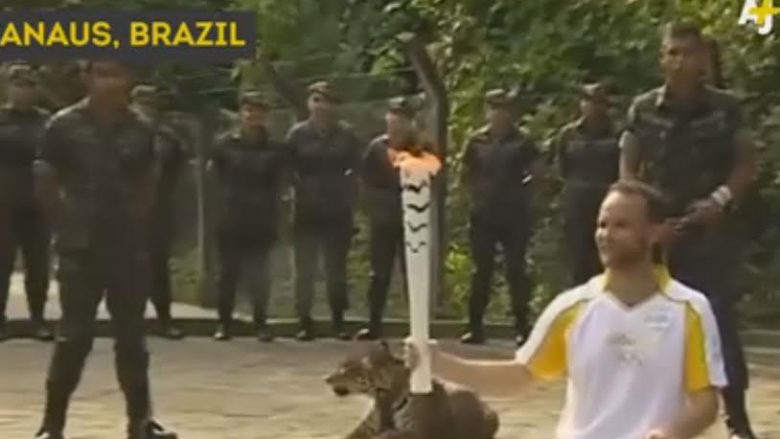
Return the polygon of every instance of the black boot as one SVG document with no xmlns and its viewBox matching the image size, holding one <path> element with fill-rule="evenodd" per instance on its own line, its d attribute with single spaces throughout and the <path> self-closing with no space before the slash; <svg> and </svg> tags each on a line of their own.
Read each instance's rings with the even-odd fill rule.
<svg viewBox="0 0 780 439">
<path fill-rule="evenodd" d="M 482 325 L 482 320 L 480 317 L 479 319 L 472 315 L 469 322 L 468 331 L 460 337 L 460 342 L 464 344 L 477 345 L 485 344 L 485 329 Z"/>
<path fill-rule="evenodd" d="M 355 336 L 355 340 L 366 341 L 371 341 L 383 338 L 382 330 L 382 326 L 384 310 L 386 298 L 386 292 L 388 287 L 389 281 L 374 279 L 371 287 L 368 293 L 369 313 L 369 323 L 367 327 L 360 330 Z"/>
<path fill-rule="evenodd" d="M 0 321 L 0 342 L 7 340 L 9 336 L 7 331 L 7 327 L 5 321 Z"/>
<path fill-rule="evenodd" d="M 745 390 L 741 389 L 728 387 L 723 392 L 723 397 L 726 415 L 726 425 L 731 439 L 756 439 L 756 436 L 752 430 L 751 424 L 747 413 L 746 406 Z"/>
<path fill-rule="evenodd" d="M 313 323 L 311 318 L 302 318 L 300 322 L 300 329 L 295 338 L 299 341 L 311 341 L 315 339 L 313 328 Z"/>
<path fill-rule="evenodd" d="M 478 280 L 476 274 L 472 284 L 472 292 L 469 299 L 468 316 L 468 330 L 460 339 L 461 343 L 473 345 L 481 345 L 485 343 L 486 339 L 484 331 L 484 315 L 487 305 L 487 301 L 488 293 L 486 285 L 482 285 L 483 280 Z"/>
<path fill-rule="evenodd" d="M 460 340 L 462 344 L 477 345 L 482 345 L 487 341 L 484 333 L 483 318 L 484 307 L 480 304 L 476 304 L 473 297 L 470 302 L 468 331 L 462 335 Z"/>
<path fill-rule="evenodd" d="M 42 429 L 37 432 L 34 438 L 35 439 L 64 439 L 64 435 L 60 432 L 58 433 L 54 433 L 42 428 Z"/>
<path fill-rule="evenodd" d="M 66 415 L 69 402 L 69 393 L 62 386 L 56 385 L 51 382 L 47 382 L 46 389 L 46 400 L 42 425 L 35 437 L 37 439 L 63 439 L 63 432 L 66 421 Z"/>
<path fill-rule="evenodd" d="M 53 332 L 49 328 L 44 320 L 39 318 L 32 319 L 33 329 L 33 336 L 36 340 L 43 341 L 52 341 L 54 337 Z"/>
<path fill-rule="evenodd" d="M 750 430 L 743 432 L 738 432 L 734 430 L 728 429 L 730 430 L 729 435 L 729 439 L 758 439 L 756 435 Z"/>
<path fill-rule="evenodd" d="M 511 289 L 510 295 L 511 305 L 511 315 L 514 320 L 515 342 L 518 347 L 525 343 L 529 335 L 532 328 L 529 322 L 529 317 L 530 311 L 528 295 L 526 293 L 531 291 L 532 283 L 524 276 L 524 280 L 515 280 Z"/>
<path fill-rule="evenodd" d="M 485 332 L 481 329 L 472 329 L 472 330 L 464 334 L 460 338 L 460 342 L 464 344 L 477 345 L 485 344 Z"/>
<path fill-rule="evenodd" d="M 231 339 L 232 335 L 230 329 L 230 325 L 225 323 L 219 323 L 213 336 L 216 341 L 227 341 Z"/>
<path fill-rule="evenodd" d="M 256 335 L 259 342 L 268 343 L 274 341 L 274 335 L 270 328 L 265 324 L 257 324 L 256 327 Z"/>
<path fill-rule="evenodd" d="M 140 381 L 138 377 L 129 377 L 127 369 L 123 373 L 119 371 L 120 379 L 120 386 L 124 395 L 128 422 L 128 439 L 147 439 L 155 437 L 149 435 L 151 424 L 151 416 L 152 410 L 150 386 L 147 380 Z M 145 364 L 148 368 L 148 356 L 146 356 Z M 120 361 L 119 356 L 116 361 Z"/>
<path fill-rule="evenodd" d="M 381 324 L 377 324 L 371 323 L 366 327 L 357 332 L 354 338 L 359 341 L 373 341 L 381 339 L 382 335 Z"/>
<path fill-rule="evenodd" d="M 524 315 L 516 318 L 515 328 L 516 334 L 515 338 L 515 342 L 518 347 L 522 346 L 528 338 L 531 331 L 531 327 L 528 322 L 527 318 L 524 313 Z"/>
<path fill-rule="evenodd" d="M 171 340 L 179 340 L 185 338 L 185 333 L 179 328 L 170 320 L 160 320 L 158 324 L 159 324 L 158 333 L 161 337 Z"/>
<path fill-rule="evenodd" d="M 351 340 L 350 335 L 345 331 L 344 324 L 343 311 L 339 310 L 334 312 L 333 311 L 332 322 L 333 335 L 335 339 L 343 341 L 347 341 Z"/>
<path fill-rule="evenodd" d="M 130 422 L 128 426 L 128 439 L 176 439 L 179 437 L 174 432 L 165 430 L 163 426 L 155 421 L 151 420 L 140 421 Z"/>
</svg>

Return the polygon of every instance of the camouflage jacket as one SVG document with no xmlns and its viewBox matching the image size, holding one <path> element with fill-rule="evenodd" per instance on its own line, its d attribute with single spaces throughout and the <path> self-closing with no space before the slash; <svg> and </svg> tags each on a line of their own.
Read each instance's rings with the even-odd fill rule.
<svg viewBox="0 0 780 439">
<path fill-rule="evenodd" d="M 402 209 L 400 175 L 398 169 L 393 166 L 388 156 L 389 145 L 387 134 L 382 134 L 371 141 L 364 152 L 360 171 L 364 185 L 366 205 L 370 219 L 374 222 L 401 227 L 403 215 Z M 433 151 L 432 145 L 424 144 L 420 148 L 427 151 Z"/>
<path fill-rule="evenodd" d="M 528 213 L 530 199 L 528 188 L 529 179 L 533 165 L 540 156 L 538 149 L 533 142 L 518 130 L 513 130 L 503 140 L 496 140 L 491 137 L 487 127 L 483 127 L 467 141 L 463 157 L 463 178 L 470 191 L 472 210 L 475 213 L 485 214 L 496 219 L 522 216 Z"/>
<path fill-rule="evenodd" d="M 252 143 L 243 137 L 240 132 L 234 131 L 220 136 L 209 157 L 219 183 L 219 222 L 222 232 L 249 238 L 258 236 L 269 237 L 275 236 L 282 181 L 286 167 L 286 157 L 283 145 L 266 138 L 256 143 Z"/>
<path fill-rule="evenodd" d="M 319 132 L 310 121 L 304 121 L 293 126 L 289 132 L 286 140 L 294 183 L 296 216 L 302 216 L 320 218 L 340 218 L 351 215 L 357 194 L 357 175 L 360 158 L 360 146 L 352 128 L 345 123 L 340 122 L 326 132 Z"/>
<path fill-rule="evenodd" d="M 552 146 L 552 151 L 566 185 L 570 187 L 591 186 L 605 188 L 618 179 L 619 161 L 618 133 L 610 125 L 604 132 L 595 135 L 585 131 L 581 118 L 564 126 L 560 131 Z"/>
<path fill-rule="evenodd" d="M 0 108 L 0 203 L 3 209 L 30 208 L 34 207 L 33 186 L 33 175 L 32 166 L 36 152 L 42 138 L 44 126 L 49 114 L 45 110 L 36 108 L 26 111 L 18 110 L 6 105 Z"/>
<path fill-rule="evenodd" d="M 129 110 L 117 122 L 110 126 L 100 123 L 89 107 L 88 100 L 85 99 L 56 113 L 48 122 L 39 154 L 40 163 L 53 170 L 58 184 L 60 203 L 55 222 L 56 243 L 61 250 L 74 250 L 90 248 L 111 249 L 118 252 L 132 249 L 141 250 L 145 245 L 154 198 L 156 167 L 153 129 L 141 116 Z"/>
<path fill-rule="evenodd" d="M 639 175 L 641 179 L 657 186 L 670 200 L 673 214 L 681 215 L 689 204 L 698 199 L 706 197 L 720 185 L 725 183 L 732 169 L 735 156 L 734 134 L 742 128 L 741 112 L 737 99 L 726 92 L 709 88 L 702 88 L 694 103 L 686 112 L 671 106 L 665 87 L 660 87 L 636 97 L 628 112 L 627 128 L 621 142 L 625 148 L 625 142 L 634 142 L 640 158 L 640 168 Z"/>
</svg>

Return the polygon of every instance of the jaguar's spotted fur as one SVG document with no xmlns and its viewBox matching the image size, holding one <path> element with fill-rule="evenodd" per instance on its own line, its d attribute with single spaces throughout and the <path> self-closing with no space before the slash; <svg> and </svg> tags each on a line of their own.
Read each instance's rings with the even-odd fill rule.
<svg viewBox="0 0 780 439">
<path fill-rule="evenodd" d="M 348 358 L 339 365 L 338 369 L 327 377 L 326 381 L 337 395 L 361 394 L 371 397 L 374 402 L 372 411 L 345 439 L 493 439 L 498 429 L 498 416 L 473 391 L 446 386 L 434 380 L 434 392 L 429 395 L 412 395 L 409 391 L 409 373 L 402 360 L 394 356 L 386 343 L 380 343 L 363 354 Z"/>
</svg>

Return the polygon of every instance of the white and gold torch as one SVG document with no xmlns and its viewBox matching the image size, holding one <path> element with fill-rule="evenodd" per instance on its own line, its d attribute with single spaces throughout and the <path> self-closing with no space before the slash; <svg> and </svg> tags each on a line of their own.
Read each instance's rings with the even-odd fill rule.
<svg viewBox="0 0 780 439">
<path fill-rule="evenodd" d="M 430 295 L 432 224 L 432 180 L 441 167 L 441 163 L 435 155 L 428 153 L 422 153 L 415 155 L 405 152 L 399 152 L 394 159 L 394 164 L 399 169 L 402 192 L 402 206 L 403 212 L 406 265 L 410 311 L 410 332 L 412 342 L 420 354 L 420 364 L 412 373 L 410 381 L 411 394 L 428 394 L 432 392 L 432 379 L 429 346 Z"/>
</svg>

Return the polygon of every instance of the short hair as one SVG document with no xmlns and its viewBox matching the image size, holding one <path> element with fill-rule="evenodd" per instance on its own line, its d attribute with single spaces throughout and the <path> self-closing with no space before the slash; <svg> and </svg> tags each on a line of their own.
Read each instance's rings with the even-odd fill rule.
<svg viewBox="0 0 780 439">
<path fill-rule="evenodd" d="M 704 38 L 701 27 L 697 23 L 690 21 L 674 21 L 676 22 L 671 22 L 664 25 L 661 31 L 661 41 L 665 42 L 671 39 L 688 38 L 695 39 L 700 43 L 704 43 Z"/>
<path fill-rule="evenodd" d="M 82 65 L 82 70 L 84 74 L 91 74 L 94 64 L 102 62 L 114 63 L 120 66 L 125 70 L 133 77 L 136 73 L 134 66 L 126 61 L 113 59 L 87 59 Z"/>
<path fill-rule="evenodd" d="M 669 216 L 668 204 L 662 192 L 649 184 L 634 180 L 620 180 L 609 187 L 607 195 L 614 193 L 633 196 L 640 196 L 645 202 L 647 219 L 655 223 L 660 223 L 665 221 Z"/>
</svg>

